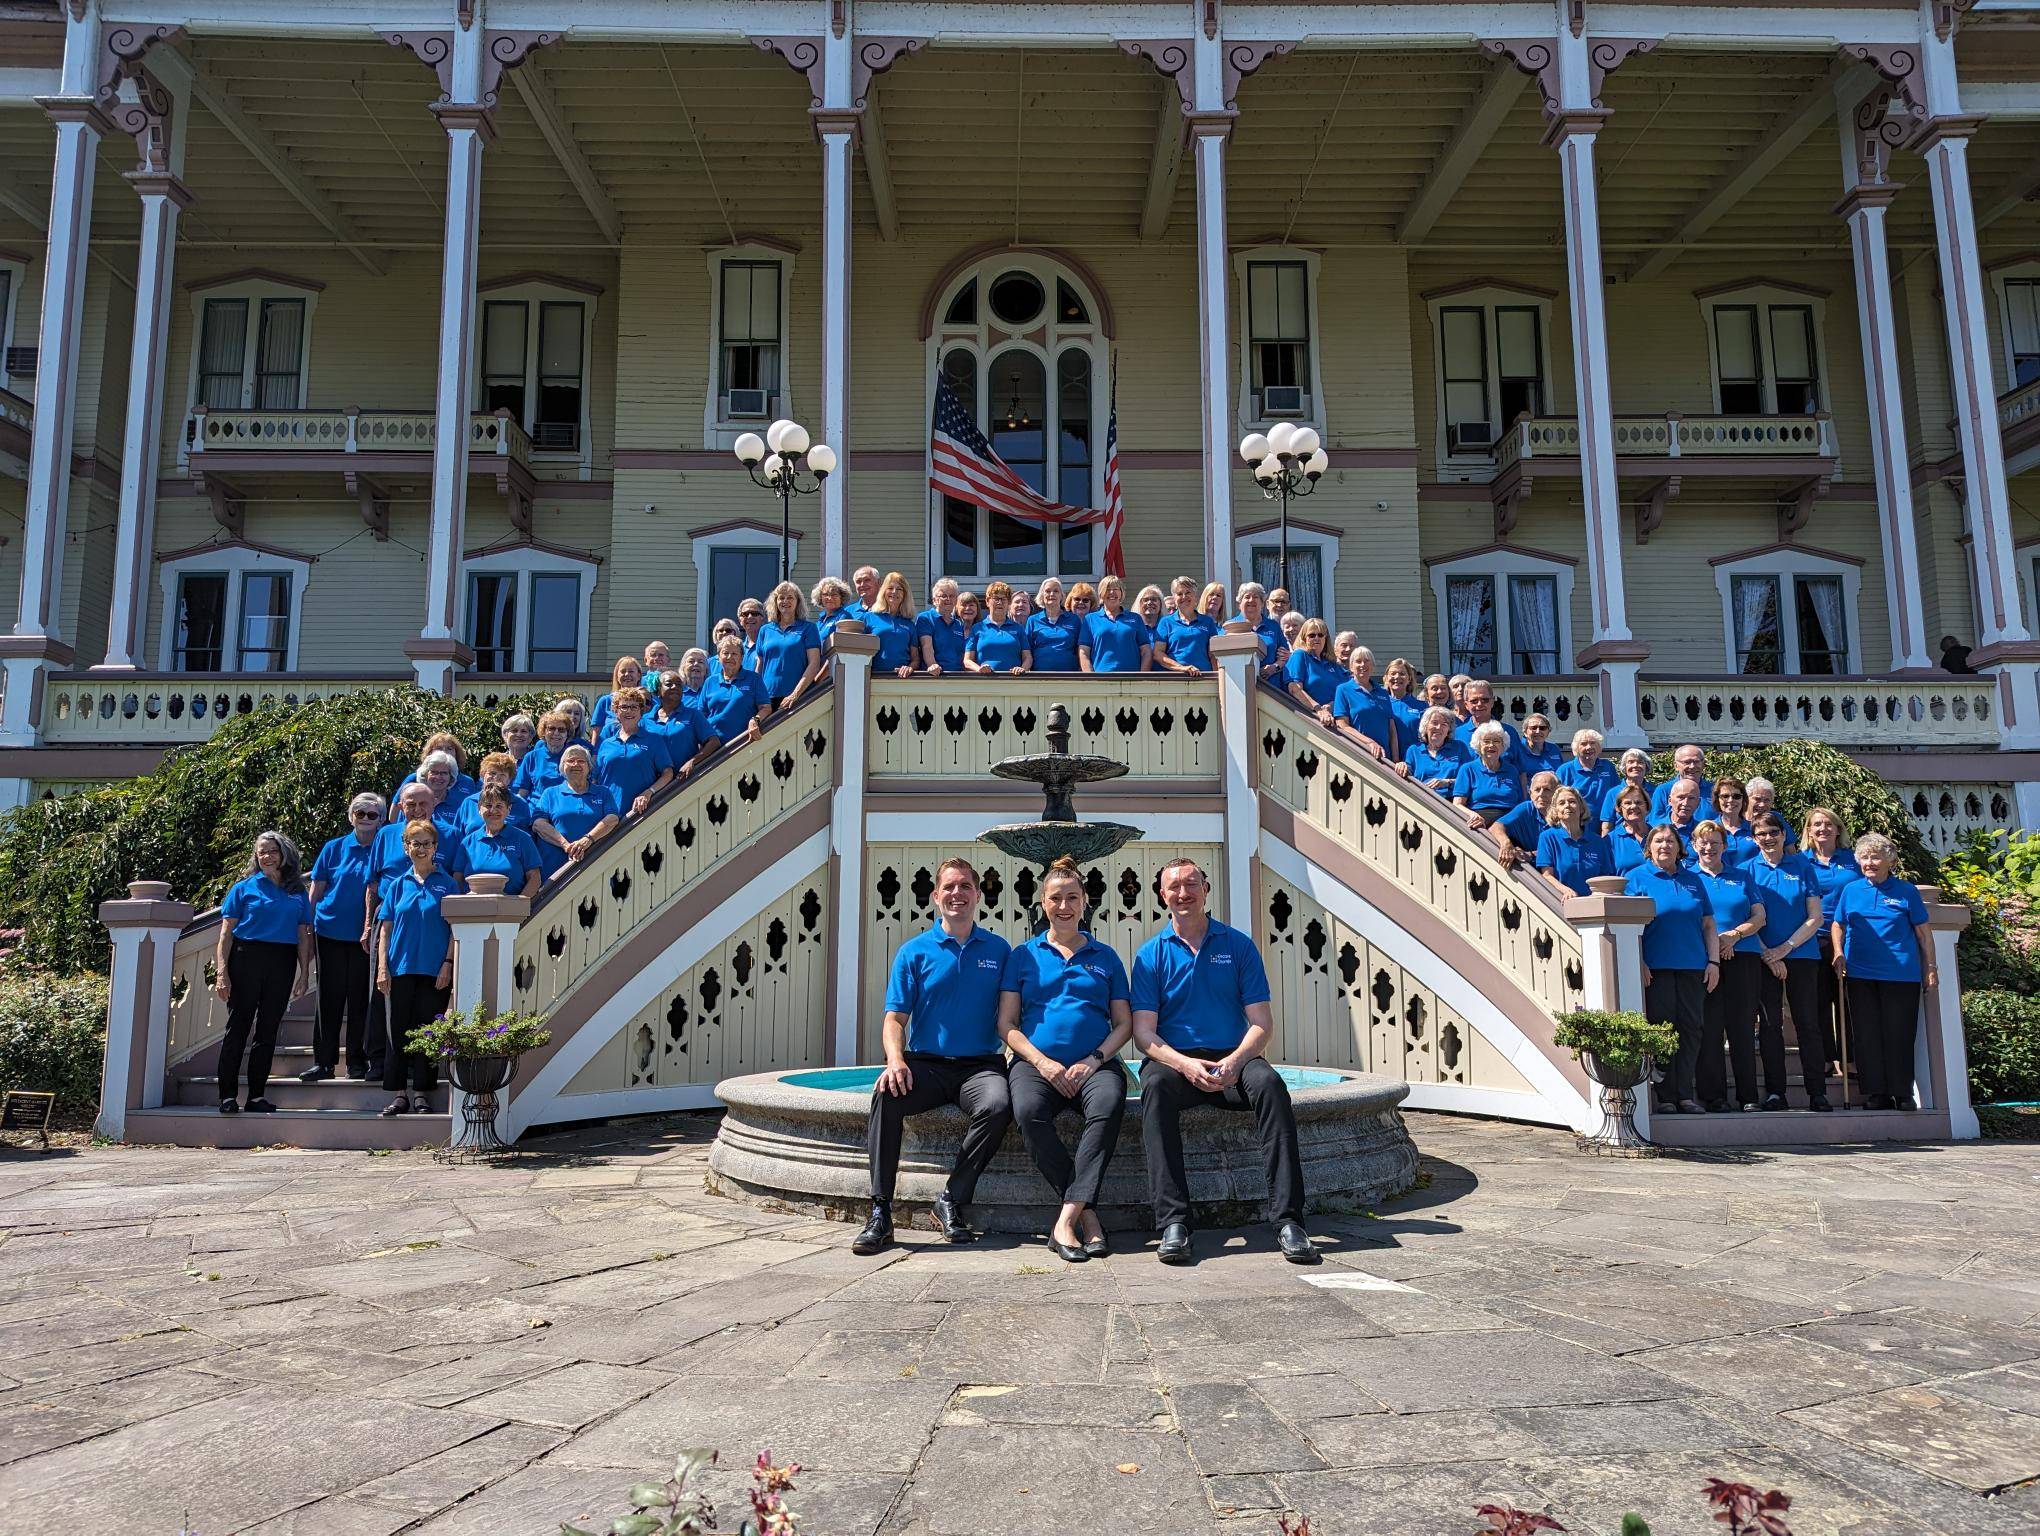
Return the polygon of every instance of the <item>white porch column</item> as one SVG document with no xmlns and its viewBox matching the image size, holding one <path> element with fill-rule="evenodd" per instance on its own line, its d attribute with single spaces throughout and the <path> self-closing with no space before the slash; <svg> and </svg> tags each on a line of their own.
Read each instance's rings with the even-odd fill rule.
<svg viewBox="0 0 2040 1536">
<path fill-rule="evenodd" d="M 1847 221 L 1851 236 L 1875 481 L 1878 497 L 1890 632 L 1890 671 L 1932 669 L 1925 622 L 1925 612 L 1898 366 L 1899 357 L 1886 238 L 1886 211 L 1901 188 L 1887 178 L 1888 140 L 1885 136 L 1890 90 L 1874 88 L 1866 99 L 1838 80 L 1836 99 L 1845 194 L 1834 210 Z"/>
<path fill-rule="evenodd" d="M 836 628 L 830 641 L 837 693 L 835 776 L 831 802 L 831 838 L 833 951 L 830 969 L 831 994 L 828 1060 L 831 1066 L 850 1066 L 859 1061 L 862 1000 L 866 821 L 865 808 L 866 749 L 871 667 L 879 645 L 857 621 L 847 621 Z"/>
<path fill-rule="evenodd" d="M 1211 654 L 1219 672 L 1220 714 L 1223 748 L 1222 779 L 1225 829 L 1224 920 L 1248 932 L 1254 928 L 1260 822 L 1256 770 L 1259 759 L 1256 749 L 1256 687 L 1259 653 L 1259 637 L 1243 632 L 1227 632 L 1211 641 Z"/>
<path fill-rule="evenodd" d="M 113 127 L 96 102 L 100 24 L 96 0 L 67 11 L 61 95 L 38 99 L 55 126 L 55 151 L 38 350 L 39 366 L 30 450 L 18 611 L 12 635 L 0 637 L 0 675 L 4 675 L 4 701 L 0 701 L 0 746 L 33 746 L 38 738 L 44 685 L 49 670 L 71 663 L 76 652 L 62 640 L 61 589 L 84 284 L 95 169 L 100 138 Z"/>
<path fill-rule="evenodd" d="M 1233 411 L 1229 358 L 1227 230 L 1225 171 L 1225 149 L 1236 113 L 1220 108 L 1191 112 L 1189 119 L 1196 168 L 1197 258 L 1205 568 L 1206 579 L 1232 585 L 1233 520 L 1230 495 L 1234 460 L 1232 435 Z"/>
<path fill-rule="evenodd" d="M 821 574 L 845 577 L 850 569 L 847 542 L 849 470 L 851 232 L 853 203 L 852 172 L 857 116 L 848 111 L 815 115 L 822 154 L 823 192 L 822 262 L 822 415 L 819 439 L 836 450 L 839 468 L 823 482 L 822 525 Z"/>
</svg>

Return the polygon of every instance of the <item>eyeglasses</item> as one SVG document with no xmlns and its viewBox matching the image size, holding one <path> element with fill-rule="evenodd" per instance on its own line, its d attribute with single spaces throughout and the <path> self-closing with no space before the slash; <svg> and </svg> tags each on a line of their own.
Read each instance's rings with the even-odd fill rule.
<svg viewBox="0 0 2040 1536">
<path fill-rule="evenodd" d="M 378 814 L 374 811 L 362 810 L 358 810 L 350 813 L 350 817 L 355 820 L 370 819 L 376 819 Z"/>
</svg>

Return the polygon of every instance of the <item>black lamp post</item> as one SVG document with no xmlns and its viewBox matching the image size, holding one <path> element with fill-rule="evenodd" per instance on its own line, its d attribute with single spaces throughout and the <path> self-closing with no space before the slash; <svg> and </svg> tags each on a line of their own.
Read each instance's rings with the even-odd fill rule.
<svg viewBox="0 0 2040 1536">
<path fill-rule="evenodd" d="M 1316 483 L 1328 467 L 1328 459 L 1315 429 L 1281 421 L 1264 434 L 1250 433 L 1239 444 L 1239 453 L 1256 478 L 1265 499 L 1279 501 L 1279 551 L 1278 586 L 1289 587 L 1288 511 L 1290 498 L 1313 495 Z"/>
<path fill-rule="evenodd" d="M 783 419 L 773 422 L 762 439 L 757 433 L 745 433 L 736 440 L 733 451 L 755 484 L 778 494 L 782 507 L 781 581 L 789 578 L 791 559 L 791 500 L 796 495 L 816 494 L 837 466 L 837 453 L 826 444 L 810 444 L 808 431 L 795 421 Z M 808 483 L 802 481 L 802 468 L 806 468 Z"/>
</svg>

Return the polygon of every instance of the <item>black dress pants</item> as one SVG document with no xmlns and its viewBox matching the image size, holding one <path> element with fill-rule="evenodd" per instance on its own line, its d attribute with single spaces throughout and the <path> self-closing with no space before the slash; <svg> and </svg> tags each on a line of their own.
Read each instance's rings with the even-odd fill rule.
<svg viewBox="0 0 2040 1536">
<path fill-rule="evenodd" d="M 281 1020 L 291 998 L 297 965 L 297 945 L 288 943 L 232 940 L 227 963 L 229 990 L 227 1025 L 216 1067 L 220 1100 L 237 1097 L 244 1052 L 249 1099 L 265 1095 L 275 1043 Z"/>
<path fill-rule="evenodd" d="M 1697 1096 L 1710 1106 L 1727 1098 L 1722 1049 L 1725 1041 L 1735 1087 L 1734 1104 L 1757 1103 L 1756 1038 L 1759 980 L 1764 968 L 1757 953 L 1733 953 L 1720 967 L 1716 991 L 1704 995 L 1702 1038 L 1696 1076 Z"/>
<path fill-rule="evenodd" d="M 1818 958 L 1786 959 L 1784 978 L 1777 977 L 1764 967 L 1758 977 L 1759 1043 L 1766 1096 L 1786 1096 L 1787 1061 L 1784 1040 L 1785 1011 L 1789 1010 L 1796 1036 L 1803 1085 L 1808 1098 L 1825 1097 L 1827 1057 L 1820 1005 L 1821 973 L 1833 974 Z"/>
<path fill-rule="evenodd" d="M 1850 1028 L 1861 1090 L 1866 1098 L 1881 1095 L 1909 1101 L 1913 1091 L 1915 1042 L 1922 990 L 1922 983 L 1859 978 L 1850 974 L 1845 980 Z"/>
<path fill-rule="evenodd" d="M 365 1076 L 368 1062 L 366 1030 L 371 984 L 369 957 L 357 939 L 335 939 L 321 934 L 316 940 L 319 968 L 317 1023 L 314 1036 L 314 1063 L 328 1071 L 336 1070 L 344 1037 L 349 1074 L 358 1077 Z"/>
<path fill-rule="evenodd" d="M 970 1119 L 945 1191 L 960 1204 L 969 1204 L 980 1176 L 996 1154 L 1013 1118 L 1004 1056 L 997 1054 L 966 1057 L 948 1057 L 910 1051 L 905 1056 L 913 1081 L 904 1096 L 873 1092 L 867 1134 L 871 1195 L 874 1205 L 892 1203 L 906 1117 L 952 1103 L 961 1107 Z"/>
<path fill-rule="evenodd" d="M 1175 1069 L 1150 1058 L 1142 1067 L 1142 1136 L 1158 1229 L 1174 1223 L 1194 1225 L 1185 1169 L 1180 1122 L 1184 1109 L 1199 1106 L 1254 1114 L 1266 1163 L 1269 1194 L 1267 1218 L 1273 1224 L 1303 1220 L 1305 1192 L 1297 1130 L 1288 1088 L 1272 1065 L 1258 1057 L 1248 1062 L 1236 1083 L 1221 1092 L 1208 1092 L 1187 1081 Z M 1182 1053 L 1198 1060 L 1219 1061 L 1225 1052 L 1193 1050 Z"/>
<path fill-rule="evenodd" d="M 389 1043 L 384 1062 L 383 1087 L 389 1091 L 429 1093 L 438 1085 L 436 1059 L 412 1049 L 412 1032 L 444 1012 L 450 1000 L 450 989 L 437 986 L 436 973 L 393 975 L 387 1001 Z"/>
<path fill-rule="evenodd" d="M 1653 1022 L 1670 1023 L 1676 1028 L 1678 1044 L 1668 1082 L 1659 1086 L 1660 1102 L 1697 1100 L 1697 1070 L 1704 1024 L 1706 991 L 1704 970 L 1652 968 L 1645 994 L 1646 1014 Z"/>
<path fill-rule="evenodd" d="M 1008 1081 L 1013 1115 L 1035 1164 L 1062 1201 L 1094 1206 L 1116 1144 L 1125 1111 L 1127 1083 L 1123 1066 L 1115 1057 L 1085 1077 L 1076 1094 L 1068 1097 L 1049 1084 L 1031 1062 L 1016 1059 L 1009 1070 Z M 1083 1123 L 1074 1160 L 1057 1134 L 1056 1119 L 1069 1110 L 1080 1113 Z"/>
<path fill-rule="evenodd" d="M 1816 1013 L 1817 1039 L 1826 1061 L 1842 1062 L 1843 1058 L 1842 1045 L 1843 1022 L 1840 1011 L 1842 984 L 1833 964 L 1834 957 L 1828 923 L 1824 920 L 1818 939 L 1820 967 Z"/>
</svg>

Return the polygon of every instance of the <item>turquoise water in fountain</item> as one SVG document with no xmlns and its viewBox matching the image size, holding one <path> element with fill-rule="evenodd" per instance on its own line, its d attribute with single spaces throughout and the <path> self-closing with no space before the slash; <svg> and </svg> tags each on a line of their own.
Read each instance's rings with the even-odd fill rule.
<svg viewBox="0 0 2040 1536">
<path fill-rule="evenodd" d="M 873 1065 L 791 1072 L 783 1075 L 781 1081 L 791 1086 L 867 1095 L 872 1092 L 881 1069 Z M 1334 1085 L 1344 1080 L 1342 1074 L 1330 1071 L 1278 1065 L 1277 1071 L 1286 1084 L 1293 1090 Z M 1129 1097 L 1139 1097 L 1138 1081 L 1129 1068 Z"/>
</svg>

